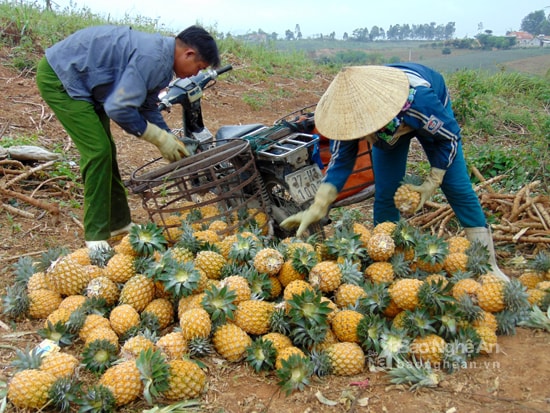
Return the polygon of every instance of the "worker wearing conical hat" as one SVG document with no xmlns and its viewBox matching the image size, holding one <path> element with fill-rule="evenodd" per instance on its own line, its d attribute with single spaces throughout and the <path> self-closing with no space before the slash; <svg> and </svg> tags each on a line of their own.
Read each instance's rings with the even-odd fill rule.
<svg viewBox="0 0 550 413">
<path fill-rule="evenodd" d="M 281 225 L 288 229 L 298 226 L 298 237 L 310 224 L 320 220 L 327 215 L 329 209 L 351 174 L 357 157 L 359 141 L 366 138 L 372 146 L 372 155 L 375 180 L 374 223 L 399 220 L 400 215 L 393 198 L 405 175 L 410 144 L 411 140 L 416 137 L 423 148 L 431 167 L 428 175 L 422 185 L 412 187 L 422 195 L 418 211 L 440 186 L 470 240 L 478 240 L 489 248 L 492 271 L 503 279 L 509 279 L 497 266 L 491 234 L 479 200 L 472 187 L 467 170 L 461 144 L 460 129 L 452 110 L 450 97 L 443 76 L 439 73 L 423 65 L 412 63 L 402 63 L 383 66 L 356 66 L 343 68 L 333 80 L 319 101 L 315 113 L 315 124 L 320 133 L 330 139 L 331 159 L 322 182 L 316 194 L 313 204 L 307 209 L 286 219 Z"/>
</svg>

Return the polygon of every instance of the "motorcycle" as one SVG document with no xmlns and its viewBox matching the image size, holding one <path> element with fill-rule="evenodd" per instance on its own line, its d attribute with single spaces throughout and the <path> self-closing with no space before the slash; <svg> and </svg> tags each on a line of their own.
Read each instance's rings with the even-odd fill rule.
<svg viewBox="0 0 550 413">
<path fill-rule="evenodd" d="M 180 180 L 178 185 L 182 192 L 189 192 L 190 181 L 196 187 L 212 188 L 212 182 L 221 176 L 233 176 L 238 169 L 240 179 L 230 184 L 226 182 L 223 189 L 217 188 L 218 197 L 222 192 L 234 194 L 237 185 L 243 198 L 259 193 L 257 201 L 271 218 L 274 235 L 283 238 L 294 234 L 284 229 L 279 225 L 284 219 L 307 208 L 311 203 L 320 184 L 330 157 L 328 140 L 320 135 L 315 128 L 313 105 L 295 111 L 277 120 L 270 126 L 258 123 L 243 125 L 223 125 L 214 136 L 204 124 L 201 105 L 204 90 L 214 85 L 218 76 L 233 69 L 228 65 L 217 69 L 207 69 L 192 77 L 175 79 L 160 96 L 159 111 L 170 111 L 174 105 L 182 105 L 182 127 L 171 131 L 188 146 L 196 148 L 195 155 L 183 160 L 183 166 L 177 162 L 154 171 L 144 172 L 143 167 L 133 172 L 129 185 L 133 192 L 142 195 L 146 209 L 156 214 L 163 208 L 167 211 L 176 211 L 172 201 L 164 202 L 164 206 L 151 206 L 149 202 L 154 196 L 146 193 L 162 178 L 166 183 L 167 175 Z M 374 194 L 374 178 L 372 173 L 370 148 L 365 141 L 365 146 L 361 148 L 356 166 L 350 180 L 332 207 L 341 207 L 365 200 Z M 243 170 L 243 166 L 248 161 L 241 156 L 235 156 L 231 148 L 244 143 L 251 151 L 255 170 Z M 214 174 L 202 175 L 191 168 L 192 163 L 201 171 L 200 163 L 207 160 L 218 169 Z M 323 227 L 330 221 L 325 220 L 309 226 L 309 234 L 324 235 Z M 220 155 L 225 149 L 229 150 L 227 160 Z M 250 179 L 256 170 L 260 178 L 256 180 Z M 186 182 L 181 182 L 182 173 L 187 174 Z M 185 197 L 196 197 L 196 192 Z M 173 174 L 180 167 L 179 173 Z M 243 185 L 242 180 L 249 182 Z"/>
</svg>

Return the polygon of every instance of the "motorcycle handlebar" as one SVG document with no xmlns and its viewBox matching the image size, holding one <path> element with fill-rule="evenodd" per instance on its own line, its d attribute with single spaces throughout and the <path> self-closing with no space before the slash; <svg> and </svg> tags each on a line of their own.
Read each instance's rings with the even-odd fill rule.
<svg viewBox="0 0 550 413">
<path fill-rule="evenodd" d="M 232 66 L 233 65 L 229 64 L 217 69 L 216 70 L 217 75 L 220 75 L 228 71 L 232 70 Z"/>
</svg>

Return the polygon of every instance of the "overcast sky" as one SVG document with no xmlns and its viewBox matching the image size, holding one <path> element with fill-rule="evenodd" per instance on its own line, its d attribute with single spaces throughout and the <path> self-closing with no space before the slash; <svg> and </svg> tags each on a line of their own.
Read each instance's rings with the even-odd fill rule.
<svg viewBox="0 0 550 413">
<path fill-rule="evenodd" d="M 383 0 L 379 1 L 359 0 L 277 0 L 134 0 L 52 0 L 62 10 L 70 5 L 78 10 L 85 6 L 94 13 L 119 20 L 126 15 L 132 18 L 139 16 L 156 19 L 168 29 L 178 32 L 189 25 L 197 23 L 224 33 L 230 32 L 235 35 L 262 30 L 268 33 L 277 32 L 281 39 L 287 29 L 294 30 L 298 23 L 304 38 L 313 37 L 321 33 L 327 35 L 334 31 L 339 40 L 346 31 L 350 36 L 354 30 L 360 28 L 370 29 L 375 25 L 387 30 L 391 24 L 428 24 L 445 25 L 450 22 L 455 22 L 455 37 L 474 37 L 480 30 L 492 30 L 494 35 L 504 35 L 507 31 L 520 29 L 522 19 L 531 12 L 543 10 L 547 16 L 550 11 L 550 0 L 501 0 L 497 1 L 481 0 Z"/>
</svg>

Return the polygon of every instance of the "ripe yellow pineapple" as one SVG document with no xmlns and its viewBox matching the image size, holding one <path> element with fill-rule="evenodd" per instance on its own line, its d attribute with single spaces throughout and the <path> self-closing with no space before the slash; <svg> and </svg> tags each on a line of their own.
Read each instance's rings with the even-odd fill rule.
<svg viewBox="0 0 550 413">
<path fill-rule="evenodd" d="M 477 293 L 478 305 L 484 310 L 490 312 L 497 312 L 501 311 L 505 308 L 504 295 L 504 290 L 505 282 L 493 275 L 486 274 L 480 277 L 481 283 L 481 287 Z"/>
<path fill-rule="evenodd" d="M 449 253 L 443 262 L 443 269 L 450 275 L 451 275 L 459 271 L 464 272 L 467 270 L 468 259 L 468 255 L 463 252 L 452 252 L 454 253 Z"/>
<path fill-rule="evenodd" d="M 89 346 L 92 342 L 99 340 L 106 340 L 113 344 L 117 349 L 119 345 L 119 337 L 115 331 L 110 327 L 97 327 L 87 333 L 86 338 L 84 341 L 84 345 L 85 347 Z"/>
<path fill-rule="evenodd" d="M 86 247 L 82 247 L 84 248 L 79 248 L 73 251 L 66 256 L 81 265 L 86 266 L 91 264 L 89 253 L 91 251 Z"/>
<path fill-rule="evenodd" d="M 209 337 L 212 327 L 210 316 L 206 310 L 202 308 L 193 308 L 183 312 L 180 316 L 180 325 L 184 339 L 189 340 L 195 338 L 205 338 Z"/>
<path fill-rule="evenodd" d="M 253 264 L 256 270 L 261 273 L 264 273 L 270 276 L 276 276 L 279 272 L 284 262 L 284 257 L 281 252 L 273 248 L 265 247 L 266 248 L 259 249 L 253 259 Z"/>
<path fill-rule="evenodd" d="M 102 327 L 107 328 L 111 328 L 109 319 L 98 314 L 92 314 L 87 315 L 82 326 L 79 331 L 79 337 L 82 341 L 86 341 L 86 339 L 91 332 L 96 329 Z"/>
<path fill-rule="evenodd" d="M 275 304 L 271 302 L 260 300 L 246 300 L 239 303 L 234 313 L 234 323 L 249 334 L 258 335 L 266 334 L 269 330 L 270 326 L 270 319 L 272 314 L 275 309 Z"/>
<path fill-rule="evenodd" d="M 172 360 L 168 362 L 169 369 L 168 384 L 168 389 L 163 392 L 163 396 L 170 400 L 184 400 L 197 398 L 203 393 L 206 387 L 207 377 L 203 370 L 194 362 L 190 360 Z"/>
<path fill-rule="evenodd" d="M 475 297 L 480 289 L 482 285 L 477 281 L 471 278 L 466 278 L 460 280 L 455 283 L 451 290 L 451 295 L 458 301 L 463 294 L 467 294 L 471 297 Z"/>
<path fill-rule="evenodd" d="M 393 238 L 388 234 L 380 229 L 380 232 L 373 232 L 367 243 L 367 252 L 371 258 L 375 261 L 386 261 L 391 258 L 395 251 L 395 244 Z M 378 224 L 375 229 L 379 226 L 383 224 Z"/>
<path fill-rule="evenodd" d="M 15 373 L 9 384 L 7 397 L 14 406 L 21 409 L 41 409 L 49 400 L 48 393 L 56 378 L 52 373 L 36 369 L 27 369 Z"/>
<path fill-rule="evenodd" d="M 32 274 L 27 283 L 27 291 L 30 291 L 38 289 L 45 289 L 52 290 L 53 286 L 49 279 L 43 271 L 39 271 Z"/>
<path fill-rule="evenodd" d="M 205 293 L 196 293 L 198 294 L 193 294 L 186 297 L 182 297 L 178 302 L 178 306 L 177 310 L 178 318 L 181 318 L 182 314 L 188 310 L 195 308 L 203 308 L 202 301 L 205 297 Z"/>
<path fill-rule="evenodd" d="M 537 284 L 545 280 L 542 274 L 536 272 L 531 270 L 527 270 L 518 277 L 518 280 L 528 289 L 532 289 L 536 288 Z"/>
<path fill-rule="evenodd" d="M 284 288 L 292 281 L 297 280 L 304 280 L 306 276 L 306 273 L 301 273 L 295 269 L 292 259 L 287 259 L 283 264 L 279 273 L 277 277 Z"/>
<path fill-rule="evenodd" d="M 376 261 L 371 264 L 365 269 L 365 275 L 371 279 L 375 283 L 389 283 L 393 281 L 395 277 L 393 266 L 390 262 L 386 261 Z"/>
<path fill-rule="evenodd" d="M 159 329 L 162 330 L 170 325 L 174 320 L 174 309 L 173 305 L 171 301 L 165 298 L 156 298 L 151 301 L 144 309 L 141 314 L 151 313 L 155 315 L 159 323 Z"/>
<path fill-rule="evenodd" d="M 314 291 L 313 286 L 304 280 L 294 280 L 285 287 L 283 291 L 283 299 L 286 301 L 291 300 L 294 295 L 298 295 L 306 290 Z"/>
<path fill-rule="evenodd" d="M 120 295 L 120 290 L 116 282 L 105 276 L 101 276 L 96 278 L 91 279 L 87 286 L 85 290 L 85 295 L 88 297 L 103 298 L 107 306 L 111 306 L 115 304 L 118 300 Z"/>
<path fill-rule="evenodd" d="M 360 322 L 365 317 L 360 312 L 349 309 L 344 309 L 335 314 L 331 322 L 332 329 L 339 341 L 346 342 L 350 342 L 359 343 L 360 341 L 357 332 L 357 328 Z"/>
<path fill-rule="evenodd" d="M 391 284 L 389 288 L 389 293 L 391 298 L 400 309 L 407 310 L 413 310 L 418 307 L 418 292 L 423 281 L 416 279 L 398 279 Z"/>
<path fill-rule="evenodd" d="M 393 233 L 397 225 L 395 222 L 387 221 L 376 224 L 372 231 L 372 234 L 383 233 L 384 233 L 391 236 Z"/>
<path fill-rule="evenodd" d="M 48 323 L 54 325 L 59 322 L 63 324 L 64 324 L 68 321 L 70 316 L 72 312 L 69 309 L 65 308 L 58 308 L 51 313 L 50 313 L 44 322 L 44 325 L 45 329 L 48 325 Z"/>
<path fill-rule="evenodd" d="M 130 256 L 136 257 L 139 255 L 138 253 L 133 247 L 130 241 L 130 235 L 129 233 L 124 235 L 117 245 L 116 244 L 113 248 L 116 254 L 124 254 Z"/>
<path fill-rule="evenodd" d="M 213 244 L 213 245 L 219 242 L 220 238 L 217 232 L 211 229 L 204 229 L 206 230 L 196 231 L 194 232 L 194 236 L 200 241 L 206 243 Z"/>
<path fill-rule="evenodd" d="M 241 328 L 235 324 L 231 324 L 224 324 L 217 328 L 212 337 L 212 342 L 217 353 L 225 359 L 231 362 L 239 362 L 246 354 L 246 350 L 249 345 L 252 344 L 252 338 Z"/>
<path fill-rule="evenodd" d="M 37 289 L 28 292 L 29 304 L 28 313 L 31 318 L 44 319 L 55 310 L 58 308 L 62 301 L 62 298 L 59 292 L 46 289 Z"/>
<path fill-rule="evenodd" d="M 128 304 L 120 304 L 113 308 L 109 316 L 109 320 L 111 325 L 111 328 L 120 336 L 127 332 L 130 328 L 138 325 L 140 321 L 140 317 L 139 313 L 135 309 L 135 308 Z"/>
<path fill-rule="evenodd" d="M 452 236 L 447 239 L 447 243 L 449 248 L 449 253 L 461 252 L 463 253 L 467 250 L 470 245 L 470 241 L 465 237 L 456 235 Z"/>
<path fill-rule="evenodd" d="M 123 286 L 120 292 L 119 301 L 120 304 L 130 304 L 137 312 L 141 312 L 153 299 L 155 295 L 155 286 L 152 279 L 142 274 L 136 274 L 129 279 Z"/>
<path fill-rule="evenodd" d="M 48 372 L 52 374 L 57 378 L 74 376 L 73 375 L 80 363 L 77 357 L 66 352 L 59 351 L 57 352 L 50 352 L 42 358 L 40 365 L 40 370 Z"/>
<path fill-rule="evenodd" d="M 213 279 L 218 280 L 221 276 L 221 268 L 225 265 L 227 261 L 222 254 L 214 251 L 204 250 L 197 253 L 194 260 L 195 267 L 204 271 L 209 279 Z"/>
<path fill-rule="evenodd" d="M 275 332 L 271 332 L 262 336 L 262 339 L 269 341 L 273 344 L 277 355 L 283 348 L 288 347 L 293 345 L 291 339 L 285 335 L 281 333 Z"/>
<path fill-rule="evenodd" d="M 356 342 L 340 342 L 328 346 L 325 350 L 329 357 L 332 374 L 339 376 L 350 376 L 359 374 L 363 372 L 365 364 L 365 355 L 362 348 Z"/>
<path fill-rule="evenodd" d="M 419 206 L 421 197 L 419 192 L 413 190 L 409 184 L 403 184 L 398 187 L 393 197 L 396 208 L 402 213 L 406 215 L 410 215 L 414 213 Z"/>
<path fill-rule="evenodd" d="M 357 285 L 353 284 L 344 283 L 339 286 L 335 293 L 335 302 L 339 308 L 345 308 L 349 306 L 353 306 L 357 303 L 359 299 L 366 297 L 367 294 L 363 288 Z"/>
<path fill-rule="evenodd" d="M 60 304 L 58 308 L 59 309 L 63 308 L 68 310 L 72 312 L 81 307 L 84 302 L 86 301 L 86 297 L 83 295 L 72 295 L 64 298 L 62 302 Z"/>
<path fill-rule="evenodd" d="M 251 289 L 247 279 L 245 277 L 237 275 L 233 275 L 223 279 L 221 283 L 222 286 L 226 286 L 230 291 L 234 291 L 236 295 L 234 302 L 235 305 L 243 301 L 251 299 Z"/>
<path fill-rule="evenodd" d="M 138 357 L 140 352 L 149 349 L 153 350 L 156 348 L 155 343 L 148 338 L 142 335 L 137 335 L 132 337 L 125 341 L 121 349 L 121 352 L 125 358 Z"/>
<path fill-rule="evenodd" d="M 281 349 L 277 354 L 275 364 L 275 368 L 278 370 L 282 368 L 283 366 L 282 364 L 283 360 L 287 360 L 293 355 L 298 355 L 304 357 L 305 357 L 305 353 L 298 347 L 297 347 L 293 345 L 292 346 L 288 346 Z"/>
<path fill-rule="evenodd" d="M 181 331 L 175 331 L 164 335 L 159 338 L 156 343 L 156 347 L 162 351 L 166 355 L 167 360 L 182 359 L 184 355 L 188 353 L 188 348 L 187 341 L 184 337 Z"/>
<path fill-rule="evenodd" d="M 435 334 L 428 334 L 424 336 L 418 336 L 412 341 L 410 350 L 417 360 L 421 360 L 423 362 L 429 362 L 433 368 L 442 361 L 446 345 L 445 339 Z"/>
<path fill-rule="evenodd" d="M 370 238 L 372 234 L 371 232 L 365 225 L 358 222 L 354 222 L 352 225 L 352 229 L 354 233 L 359 235 L 359 238 L 361 242 L 362 248 L 366 248 L 367 243 Z"/>
<path fill-rule="evenodd" d="M 480 354 L 489 354 L 495 352 L 497 349 L 497 344 L 498 338 L 496 332 L 490 327 L 485 325 L 474 327 L 474 329 L 479 336 L 481 340 L 480 347 Z"/>
<path fill-rule="evenodd" d="M 65 256 L 56 261 L 46 272 L 46 274 L 54 288 L 55 291 L 59 292 L 62 296 L 66 296 L 80 294 L 86 286 L 90 278 L 88 273 L 83 265 L 67 256 Z"/>
<path fill-rule="evenodd" d="M 134 266 L 135 256 L 121 253 L 117 253 L 111 257 L 107 263 L 104 269 L 104 275 L 113 281 L 117 283 L 124 283 L 136 274 Z"/>
<path fill-rule="evenodd" d="M 99 379 L 99 384 L 105 386 L 111 390 L 114 396 L 115 400 L 117 406 L 125 405 L 137 399 L 142 394 L 143 386 L 140 376 L 140 372 L 136 365 L 135 360 L 131 359 L 112 366 L 107 369 Z"/>
<path fill-rule="evenodd" d="M 473 327 L 485 326 L 491 329 L 496 332 L 498 327 L 498 322 L 495 315 L 492 313 L 485 311 L 482 312 L 482 317 L 473 321 L 472 324 Z"/>
<path fill-rule="evenodd" d="M 326 260 L 317 263 L 310 271 L 308 276 L 310 284 L 314 287 L 325 293 L 328 293 L 336 290 L 340 286 L 342 278 L 342 273 L 340 267 L 336 261 Z"/>
</svg>

